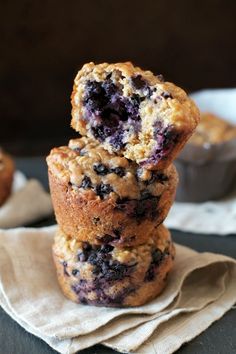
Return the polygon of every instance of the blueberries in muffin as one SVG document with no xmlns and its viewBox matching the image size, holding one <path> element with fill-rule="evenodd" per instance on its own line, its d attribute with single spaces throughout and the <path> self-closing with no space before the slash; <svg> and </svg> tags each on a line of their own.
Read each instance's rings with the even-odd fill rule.
<svg viewBox="0 0 236 354">
<path fill-rule="evenodd" d="M 80 184 L 80 188 L 87 189 L 92 187 L 92 183 L 90 178 L 87 176 L 85 176 L 82 181 L 81 186 Z"/>
<path fill-rule="evenodd" d="M 159 75 L 156 75 L 158 79 L 162 82 L 165 82 L 165 79 L 163 75 L 161 74 L 157 74 Z"/>
<path fill-rule="evenodd" d="M 110 184 L 106 184 L 100 183 L 102 184 L 97 185 L 95 189 L 96 194 L 102 199 L 104 199 L 104 197 L 112 192 L 113 190 L 112 186 Z"/>
<path fill-rule="evenodd" d="M 151 171 L 151 178 L 146 181 L 144 181 L 145 186 L 146 185 L 150 185 L 156 182 L 158 182 L 162 184 L 163 184 L 168 181 L 168 176 L 163 173 L 154 171 Z"/>
<path fill-rule="evenodd" d="M 113 228 L 113 233 L 112 235 L 106 234 L 100 237 L 97 237 L 97 241 L 98 240 L 103 243 L 105 244 L 109 244 L 109 243 L 118 241 L 120 239 L 121 235 L 121 229 L 119 228 L 115 228 L 114 230 Z"/>
<path fill-rule="evenodd" d="M 119 197 L 117 200 L 115 209 L 123 212 L 127 214 L 128 218 L 129 217 L 135 218 L 138 222 L 141 222 L 144 218 L 144 217 L 148 219 L 153 220 L 158 216 L 158 205 L 160 197 L 158 196 L 152 196 L 150 192 L 147 190 L 142 191 L 142 192 L 140 200 L 130 200 L 126 198 L 120 199 Z"/>
<path fill-rule="evenodd" d="M 114 239 L 115 238 L 111 235 L 105 234 L 105 235 L 101 237 L 97 237 L 98 240 L 105 244 L 108 243 L 112 242 Z"/>
<path fill-rule="evenodd" d="M 88 253 L 86 252 L 81 252 L 77 255 L 78 261 L 83 262 L 87 261 L 88 257 Z"/>
<path fill-rule="evenodd" d="M 97 111 L 100 111 L 102 106 L 106 105 L 108 103 L 108 99 L 106 95 L 106 93 L 100 82 L 92 81 L 87 81 L 86 86 L 86 94 L 84 99 L 84 103 L 88 111 L 94 113 Z"/>
<path fill-rule="evenodd" d="M 109 173 L 109 169 L 103 164 L 102 163 L 98 163 L 94 165 L 93 168 L 95 172 L 99 175 L 102 175 L 103 176 Z"/>
<path fill-rule="evenodd" d="M 93 222 L 96 226 L 99 222 L 100 224 L 100 217 L 93 217 Z"/>
<path fill-rule="evenodd" d="M 167 98 L 173 99 L 173 96 L 168 92 L 164 92 L 160 95 L 165 99 L 169 99 Z"/>
<path fill-rule="evenodd" d="M 110 131 L 107 129 L 106 131 L 105 128 L 101 125 L 99 125 L 95 127 L 91 127 L 91 129 L 93 136 L 97 139 L 102 142 L 103 141 L 107 138 L 106 137 L 110 135 Z"/>
<path fill-rule="evenodd" d="M 78 269 L 73 269 L 72 271 L 72 275 L 75 276 L 80 273 Z"/>
<path fill-rule="evenodd" d="M 124 147 L 125 145 L 125 143 L 123 141 L 123 136 L 124 134 L 122 129 L 121 129 L 117 131 L 115 135 L 111 136 L 109 141 L 110 143 L 114 148 L 114 149 L 118 150 Z"/>
<path fill-rule="evenodd" d="M 168 155 L 168 154 L 177 143 L 179 139 L 179 133 L 171 126 L 164 126 L 162 122 L 158 121 L 154 124 L 154 133 L 155 139 L 157 142 L 156 146 L 150 158 L 149 158 L 143 162 L 140 163 L 140 165 L 146 167 L 144 166 L 151 163 L 155 163 L 163 158 Z"/>
<path fill-rule="evenodd" d="M 113 246 L 109 245 L 102 245 L 101 248 L 100 252 L 101 251 L 103 253 L 107 253 L 111 252 L 114 248 Z"/>
<path fill-rule="evenodd" d="M 109 280 L 99 277 L 93 281 L 86 281 L 85 279 L 81 279 L 76 285 L 72 285 L 72 289 L 78 296 L 79 302 L 83 304 L 100 305 L 105 305 L 118 306 L 122 305 L 124 300 L 130 293 L 134 292 L 136 288 L 129 286 L 128 288 L 124 288 L 119 292 L 113 295 L 108 295 L 105 290 L 108 285 L 109 288 Z M 97 296 L 92 300 L 88 300 L 88 294 L 94 292 Z M 95 276 L 97 271 L 94 271 Z"/>
<path fill-rule="evenodd" d="M 135 76 L 131 77 L 132 84 L 134 88 L 139 90 L 142 89 L 147 86 L 147 83 L 146 82 L 141 75 L 136 75 L 138 76 L 133 77 Z"/>
<path fill-rule="evenodd" d="M 130 126 L 136 131 L 140 131 L 140 124 L 136 123 L 140 121 L 139 110 L 140 103 L 143 98 L 136 94 L 135 94 L 130 98 L 123 96 L 120 87 L 116 86 L 109 77 L 104 82 L 88 81 L 85 90 L 85 95 L 83 103 L 86 109 L 86 118 L 90 123 L 91 132 L 94 136 L 94 137 L 102 142 L 109 137 L 109 143 L 117 150 L 124 146 L 123 137 L 123 128 L 122 130 L 123 123 L 128 121 Z M 145 87 L 146 84 L 141 77 L 138 76 L 133 79 L 135 84 L 139 87 Z"/>
<path fill-rule="evenodd" d="M 66 261 L 63 261 L 62 263 L 63 267 L 64 275 L 69 276 L 69 274 L 67 270 L 68 265 Z"/>
<path fill-rule="evenodd" d="M 117 261 L 113 261 L 112 263 L 107 265 L 108 266 L 104 269 L 104 273 L 103 275 L 106 280 L 114 281 L 115 280 L 120 280 L 127 276 L 130 271 L 130 267 Z"/>
<path fill-rule="evenodd" d="M 110 171 L 116 174 L 120 177 L 123 177 L 125 174 L 125 169 L 121 167 L 114 167 L 113 169 L 112 167 Z"/>
<path fill-rule="evenodd" d="M 145 281 L 150 281 L 154 280 L 155 277 L 155 273 L 156 269 L 161 263 L 162 262 L 165 255 L 166 254 L 160 251 L 162 250 L 156 249 L 152 252 L 152 260 L 148 269 L 145 276 Z"/>
<path fill-rule="evenodd" d="M 123 177 L 125 174 L 125 169 L 121 167 L 116 167 L 110 168 L 110 169 L 103 164 L 102 163 L 98 163 L 93 166 L 94 171 L 99 175 L 103 176 L 108 174 L 109 173 L 114 173 L 118 175 L 119 177 Z"/>
<path fill-rule="evenodd" d="M 159 249 L 155 249 L 152 253 L 152 261 L 155 265 L 159 265 L 159 261 L 160 263 L 163 257 L 163 254 Z"/>
<path fill-rule="evenodd" d="M 82 249 L 81 253 L 80 251 L 79 253 L 77 257 L 78 257 L 78 261 L 84 262 L 87 261 L 88 258 L 92 249 L 92 246 L 87 242 L 83 242 Z"/>
<path fill-rule="evenodd" d="M 83 242 L 83 247 L 82 245 L 83 251 L 88 252 L 92 250 L 92 246 L 87 242 Z"/>
</svg>

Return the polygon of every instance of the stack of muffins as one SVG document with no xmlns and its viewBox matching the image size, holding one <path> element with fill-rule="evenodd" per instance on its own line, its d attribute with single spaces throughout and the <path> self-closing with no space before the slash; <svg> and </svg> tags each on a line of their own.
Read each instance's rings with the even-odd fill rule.
<svg viewBox="0 0 236 354">
<path fill-rule="evenodd" d="M 89 63 L 85 65 L 76 77 L 72 97 L 72 126 L 80 134 L 78 139 L 71 140 L 68 146 L 53 149 L 47 159 L 51 194 L 57 221 L 59 226 L 52 249 L 60 286 L 67 297 L 76 302 L 86 304 L 117 307 L 142 305 L 159 294 L 165 286 L 168 273 L 172 269 L 175 252 L 169 231 L 162 224 L 173 202 L 178 181 L 177 173 L 172 162 L 194 130 L 199 120 L 199 111 L 183 90 L 170 83 L 164 81 L 163 76 L 155 76 L 149 71 L 143 71 L 130 63 L 100 64 Z"/>
</svg>

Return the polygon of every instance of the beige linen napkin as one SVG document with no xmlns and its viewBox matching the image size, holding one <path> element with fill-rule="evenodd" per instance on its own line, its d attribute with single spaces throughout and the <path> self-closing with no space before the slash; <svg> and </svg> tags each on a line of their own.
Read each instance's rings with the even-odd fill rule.
<svg viewBox="0 0 236 354">
<path fill-rule="evenodd" d="M 202 203 L 189 203 L 175 202 L 172 207 L 166 219 L 165 223 L 167 227 L 188 232 L 195 232 L 207 234 L 217 234 L 221 236 L 226 236 L 229 234 L 235 234 L 236 226 L 236 193 L 234 192 L 229 196 L 217 201 L 210 201 Z M 221 223 L 223 219 L 225 223 Z"/>
<path fill-rule="evenodd" d="M 170 273 L 168 284 L 162 294 L 150 303 L 140 307 L 124 309 L 115 309 L 78 305 L 66 299 L 60 291 L 52 261 L 51 248 L 56 226 L 38 229 L 28 229 L 22 228 L 4 231 L 0 229 L 0 303 L 4 310 L 24 328 L 42 339 L 58 352 L 70 354 L 98 343 L 102 343 L 122 352 L 151 353 L 172 353 L 184 343 L 190 340 L 200 333 L 232 307 L 236 300 L 236 261 L 228 257 L 209 253 L 200 253 L 176 244 L 177 254 L 174 270 Z"/>
<path fill-rule="evenodd" d="M 14 177 L 13 188 L 11 196 L 7 200 L 0 208 L 0 228 L 11 228 L 20 226 L 28 224 L 36 221 L 53 214 L 53 210 L 50 195 L 46 193 L 43 187 L 40 182 L 34 179 L 28 180 L 25 177 L 21 172 L 17 171 Z"/>
</svg>

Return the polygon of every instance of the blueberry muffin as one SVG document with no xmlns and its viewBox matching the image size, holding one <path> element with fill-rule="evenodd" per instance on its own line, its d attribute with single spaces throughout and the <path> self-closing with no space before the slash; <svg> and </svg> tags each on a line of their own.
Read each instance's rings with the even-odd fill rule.
<svg viewBox="0 0 236 354">
<path fill-rule="evenodd" d="M 202 113 L 200 122 L 196 128 L 195 132 L 191 138 L 188 143 L 200 146 L 206 146 L 214 144 L 220 144 L 224 142 L 228 141 L 232 139 L 236 139 L 236 126 L 230 123 L 211 113 Z"/>
<path fill-rule="evenodd" d="M 101 244 L 105 243 L 118 246 L 143 244 L 154 232 L 156 228 L 163 222 L 174 200 L 178 177 L 174 166 L 170 165 L 165 171 L 151 171 L 137 165 L 124 157 L 108 152 L 95 141 L 82 136 L 82 138 L 69 141 L 69 146 L 54 148 L 47 158 L 51 194 L 57 221 L 60 227 L 66 235 L 95 244 Z"/>
<path fill-rule="evenodd" d="M 12 185 L 14 172 L 14 164 L 11 158 L 0 150 L 0 206 L 4 203 L 9 196 L 11 192 Z"/>
<path fill-rule="evenodd" d="M 138 306 L 143 304 L 156 297 L 163 289 L 166 283 L 167 276 L 172 267 L 175 253 L 174 246 L 168 231 L 162 224 L 155 232 L 155 233 L 145 244 L 133 247 L 117 248 L 111 245 L 93 245 L 86 242 L 80 242 L 73 238 L 67 236 L 60 230 L 57 231 L 53 248 L 53 254 L 58 276 L 59 283 L 65 295 L 73 301 L 84 304 L 113 307 Z"/>
<path fill-rule="evenodd" d="M 202 202 L 210 200 L 216 200 L 225 197 L 228 193 L 234 193 L 236 177 L 236 126 L 211 113 L 202 113 L 200 122 L 195 132 L 175 162 L 180 178 L 180 182 L 177 191 L 176 197 L 178 201 L 185 202 Z"/>
<path fill-rule="evenodd" d="M 127 158 L 150 170 L 164 169 L 172 162 L 194 130 L 199 120 L 199 111 L 193 102 L 182 89 L 169 82 L 165 81 L 161 75 L 155 76 L 151 71 L 144 71 L 128 62 L 124 63 L 110 64 L 105 63 L 96 65 L 92 62 L 84 65 L 75 78 L 72 96 L 72 127 L 82 135 L 87 136 L 100 142 L 104 148 L 110 152 L 114 152 Z"/>
</svg>

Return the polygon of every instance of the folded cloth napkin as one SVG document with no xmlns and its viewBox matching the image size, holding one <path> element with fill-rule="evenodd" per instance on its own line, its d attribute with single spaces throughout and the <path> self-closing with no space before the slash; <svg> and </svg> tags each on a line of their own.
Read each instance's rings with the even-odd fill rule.
<svg viewBox="0 0 236 354">
<path fill-rule="evenodd" d="M 39 220 L 52 214 L 53 210 L 50 195 L 46 193 L 43 187 L 39 181 L 32 179 L 28 181 L 21 172 L 17 171 L 14 176 L 13 186 L 11 195 L 4 204 L 0 208 L 0 228 L 9 228 L 16 227 L 28 224 Z"/>
<path fill-rule="evenodd" d="M 167 286 L 160 296 L 151 302 L 140 307 L 121 309 L 106 308 L 80 305 L 74 303 L 66 299 L 59 288 L 53 263 L 51 248 L 56 226 L 37 229 L 29 228 L 22 228 L 6 230 L 0 230 L 0 304 L 10 316 L 29 332 L 39 337 L 60 353 L 70 354 L 99 343 L 106 345 L 122 352 L 132 352 L 146 354 L 158 353 L 162 354 L 173 353 L 184 343 L 189 341 L 203 331 L 213 322 L 220 318 L 236 301 L 236 261 L 226 256 L 209 253 L 199 253 L 180 245 L 176 245 L 177 254 L 174 269 L 170 274 Z"/>
<path fill-rule="evenodd" d="M 196 229 L 199 233 L 210 234 L 218 234 L 222 236 L 225 236 L 229 234 L 235 234 L 236 226 L 236 192 L 229 196 L 218 201 L 210 201 L 202 203 L 185 203 L 175 202 L 172 207 L 169 213 L 165 222 L 167 227 L 184 231 L 189 232 L 196 232 Z M 224 223 L 221 222 L 224 220 Z"/>
</svg>

